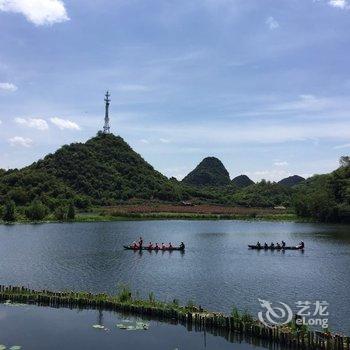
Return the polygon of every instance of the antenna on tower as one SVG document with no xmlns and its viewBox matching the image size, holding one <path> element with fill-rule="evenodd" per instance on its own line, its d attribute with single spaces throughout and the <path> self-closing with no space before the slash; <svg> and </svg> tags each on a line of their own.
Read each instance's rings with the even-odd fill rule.
<svg viewBox="0 0 350 350">
<path fill-rule="evenodd" d="M 105 134 L 109 134 L 110 132 L 110 126 L 109 115 L 110 95 L 109 91 L 107 91 L 105 95 L 105 100 L 104 98 L 105 104 L 105 115 L 104 122 L 103 133 Z"/>
</svg>

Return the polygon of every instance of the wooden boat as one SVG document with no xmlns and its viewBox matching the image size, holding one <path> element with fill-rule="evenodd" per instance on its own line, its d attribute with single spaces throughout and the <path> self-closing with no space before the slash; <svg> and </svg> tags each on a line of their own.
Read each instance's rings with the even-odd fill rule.
<svg viewBox="0 0 350 350">
<path fill-rule="evenodd" d="M 175 247 L 163 249 L 160 248 L 156 249 L 155 247 L 151 248 L 147 247 L 148 246 L 144 246 L 141 248 L 135 248 L 131 246 L 127 246 L 123 245 L 124 249 L 129 250 L 139 251 L 140 250 L 157 251 L 183 251 L 186 249 L 183 247 Z"/>
<path fill-rule="evenodd" d="M 304 250 L 304 247 L 300 246 L 294 246 L 276 247 L 277 246 L 272 247 L 268 246 L 268 247 L 253 245 L 249 245 L 247 246 L 251 249 L 262 250 Z"/>
</svg>

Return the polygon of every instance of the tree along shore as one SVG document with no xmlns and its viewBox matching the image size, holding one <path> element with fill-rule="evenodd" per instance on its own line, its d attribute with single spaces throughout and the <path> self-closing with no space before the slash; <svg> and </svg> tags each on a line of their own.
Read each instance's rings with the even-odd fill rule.
<svg viewBox="0 0 350 350">
<path fill-rule="evenodd" d="M 52 223 L 63 223 L 86 222 L 97 222 L 130 221 L 165 220 L 224 220 L 269 221 L 282 221 L 305 222 L 310 222 L 310 220 L 297 217 L 295 214 L 268 214 L 250 215 L 228 214 L 204 214 L 182 213 L 168 213 L 133 213 L 113 215 L 93 213 L 84 213 L 75 215 L 75 218 L 70 220 L 58 220 L 53 217 L 46 217 L 41 220 L 30 220 L 26 218 L 16 218 L 16 221 L 7 222 L 0 220 L 0 224 L 29 224 Z"/>
<path fill-rule="evenodd" d="M 92 208 L 88 211 L 76 211 L 73 206 L 67 207 L 67 215 L 56 215 L 48 213 L 39 215 L 28 215 L 19 210 L 12 214 L 12 220 L 5 220 L 7 215 L 3 215 L 3 219 L 0 223 L 29 223 L 52 222 L 87 222 L 110 221 L 135 220 L 169 220 L 173 219 L 196 220 L 258 220 L 281 221 L 310 221 L 307 219 L 298 217 L 291 211 L 281 208 L 251 208 L 230 206 L 208 205 L 190 205 L 154 203 L 144 204 L 123 205 L 104 207 L 98 207 Z M 38 209 L 40 212 L 40 205 Z"/>
</svg>

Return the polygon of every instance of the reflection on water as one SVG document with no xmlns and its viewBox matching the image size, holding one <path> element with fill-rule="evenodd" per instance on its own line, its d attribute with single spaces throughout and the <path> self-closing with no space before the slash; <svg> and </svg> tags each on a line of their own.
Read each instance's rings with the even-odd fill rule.
<svg viewBox="0 0 350 350">
<path fill-rule="evenodd" d="M 104 312 L 96 310 L 71 310 L 63 308 L 53 309 L 54 308 L 32 306 L 18 307 L 0 305 L 0 343 L 9 347 L 15 345 L 21 346 L 23 350 L 29 349 L 42 350 L 49 350 L 104 349 L 121 349 L 125 350 L 141 348 L 146 350 L 169 349 L 232 349 L 234 344 L 234 349 L 249 350 L 257 347 L 273 349 L 281 349 L 277 345 L 267 341 L 262 341 L 248 337 L 244 337 L 231 332 L 222 332 L 200 331 L 194 328 L 186 328 L 180 325 L 173 325 L 163 322 L 150 321 L 148 330 L 121 330 L 116 326 L 120 323 L 130 324 L 136 322 L 137 318 L 112 312 Z M 98 328 L 93 325 L 99 325 L 104 326 Z"/>
<path fill-rule="evenodd" d="M 258 298 L 273 301 L 282 301 L 292 306 L 298 301 L 329 301 L 330 325 L 332 329 L 350 333 L 350 304 L 347 299 L 350 286 L 350 243 L 349 226 L 293 223 L 232 221 L 175 221 L 150 221 L 25 225 L 0 226 L 0 284 L 26 285 L 38 289 L 44 288 L 54 290 L 70 289 L 114 293 L 118 283 L 126 283 L 142 296 L 148 297 L 149 292 L 154 292 L 157 298 L 164 300 L 178 299 L 184 304 L 191 298 L 208 309 L 229 312 L 233 304 L 254 314 L 260 310 Z M 136 252 L 124 250 L 122 246 L 136 240 L 141 234 L 145 241 L 178 243 L 184 241 L 186 245 L 186 253 L 175 252 Z M 306 252 L 294 251 L 250 251 L 246 245 L 258 242 L 286 241 L 287 245 L 305 241 Z"/>
</svg>

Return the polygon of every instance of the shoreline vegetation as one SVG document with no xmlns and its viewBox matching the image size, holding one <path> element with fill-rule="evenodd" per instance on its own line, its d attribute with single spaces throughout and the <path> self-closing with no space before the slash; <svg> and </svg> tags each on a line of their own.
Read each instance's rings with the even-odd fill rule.
<svg viewBox="0 0 350 350">
<path fill-rule="evenodd" d="M 130 217 L 142 219 L 163 218 L 194 218 L 250 219 L 254 218 L 292 220 L 287 214 L 294 214 L 304 221 L 308 220 L 331 223 L 350 223 L 350 156 L 340 157 L 340 167 L 330 174 L 318 175 L 305 179 L 295 175 L 277 182 L 262 180 L 256 184 L 244 174 L 232 179 L 221 161 L 214 157 L 207 157 L 181 181 L 174 178 L 168 178 L 157 171 L 129 146 L 120 136 L 99 132 L 96 136 L 83 143 L 75 143 L 63 146 L 55 152 L 22 169 L 0 169 L 0 218 L 6 222 L 75 221 L 76 212 L 91 212 L 91 208 L 103 208 L 107 206 L 138 205 L 143 208 L 135 213 L 108 211 L 106 215 L 123 218 Z M 205 206 L 222 206 L 222 208 L 237 208 L 235 213 L 224 211 L 219 213 L 210 211 L 184 213 L 180 207 L 178 212 L 162 210 L 150 214 L 147 206 L 156 203 L 175 206 L 186 202 L 186 208 Z M 284 208 L 286 215 L 275 218 L 273 208 Z M 272 211 L 272 217 L 260 210 Z M 96 217 L 88 219 L 96 221 Z"/>
<path fill-rule="evenodd" d="M 282 209 L 264 208 L 251 208 L 213 205 L 194 205 L 188 206 L 172 204 L 134 204 L 132 205 L 124 205 L 94 208 L 89 211 L 80 211 L 70 215 L 70 219 L 66 218 L 60 220 L 54 215 L 47 215 L 39 219 L 30 219 L 25 215 L 17 215 L 16 220 L 11 223 L 36 223 L 79 222 L 93 222 L 116 221 L 151 220 L 251 220 L 282 221 L 295 221 L 302 222 L 309 221 L 299 217 L 291 211 Z M 7 223 L 0 220 L 2 224 Z"/>
<path fill-rule="evenodd" d="M 266 326 L 246 312 L 240 312 L 236 307 L 232 308 L 231 315 L 205 310 L 190 300 L 182 307 L 177 299 L 170 302 L 157 301 L 153 293 L 149 293 L 148 299 L 142 299 L 133 296 L 131 290 L 125 285 L 119 286 L 117 294 L 113 296 L 104 293 L 96 294 L 85 292 L 75 292 L 71 291 L 55 292 L 45 290 L 37 291 L 24 287 L 6 286 L 0 285 L 0 302 L 10 305 L 30 304 L 39 306 L 62 307 L 85 309 L 95 309 L 125 313 L 152 320 L 163 321 L 174 324 L 180 324 L 185 326 L 190 330 L 205 331 L 222 336 L 229 340 L 238 334 L 253 339 L 264 341 L 266 345 L 277 344 L 296 349 L 320 349 L 349 350 L 350 346 L 349 337 L 333 333 L 328 330 L 321 331 L 313 331 L 304 326 L 297 326 L 294 321 L 286 325 L 271 328 Z"/>
</svg>

